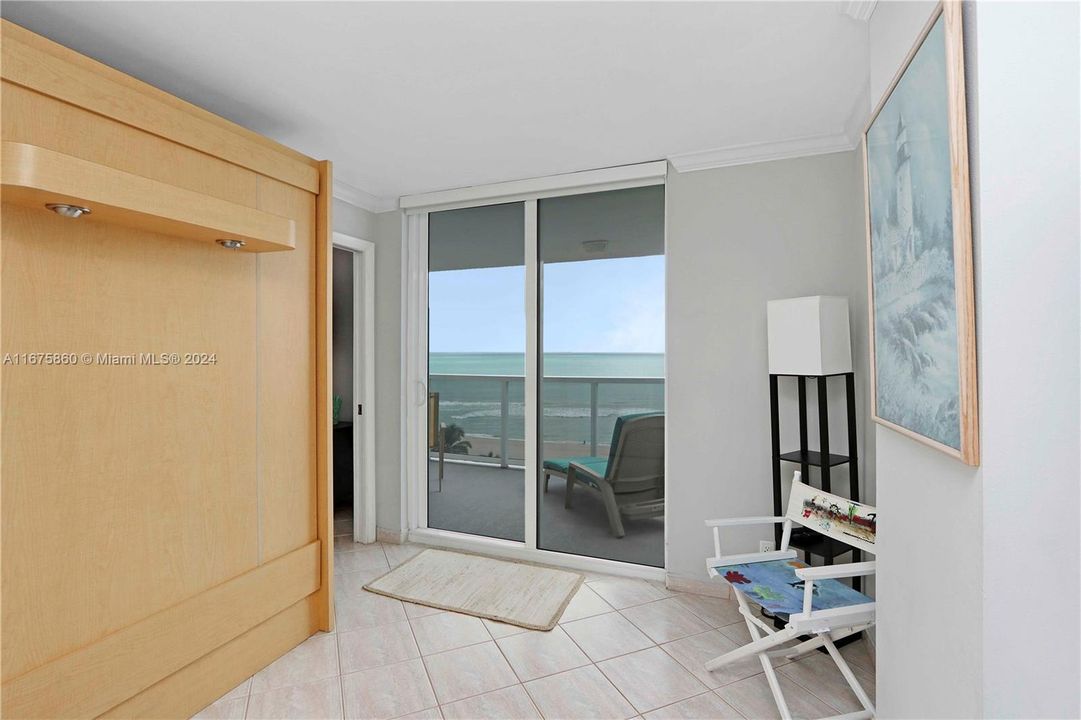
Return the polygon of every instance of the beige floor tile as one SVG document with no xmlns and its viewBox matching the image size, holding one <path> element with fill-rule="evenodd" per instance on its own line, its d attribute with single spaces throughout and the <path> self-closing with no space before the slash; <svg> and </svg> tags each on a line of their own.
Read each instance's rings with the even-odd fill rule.
<svg viewBox="0 0 1081 720">
<path fill-rule="evenodd" d="M 335 677 L 304 685 L 298 685 L 275 689 L 264 693 L 254 693 L 249 697 L 246 717 L 251 720 L 328 720 L 342 718 L 342 702 L 340 679 Z"/>
<path fill-rule="evenodd" d="M 621 609 L 665 598 L 668 595 L 644 580 L 631 578 L 610 578 L 589 583 L 589 587 L 610 605 L 617 609 Z"/>
<path fill-rule="evenodd" d="M 428 655 L 483 642 L 490 641 L 491 637 L 480 619 L 475 617 L 456 613 L 442 612 L 437 614 L 411 619 L 414 634 L 422 655 Z"/>
<path fill-rule="evenodd" d="M 498 640 L 497 643 L 519 679 L 523 682 L 589 664 L 590 660 L 566 634 L 559 626 L 548 632 L 529 632 L 515 635 Z"/>
<path fill-rule="evenodd" d="M 417 618 L 440 613 L 445 611 L 438 608 L 434 608 L 429 606 L 403 601 L 406 613 L 409 618 Z"/>
<path fill-rule="evenodd" d="M 365 591 L 362 595 L 339 598 L 335 606 L 338 632 L 377 626 L 407 620 L 401 601 Z"/>
<path fill-rule="evenodd" d="M 525 688 L 542 715 L 553 720 L 624 720 L 636 715 L 635 709 L 595 665 L 589 665 L 525 683 Z"/>
<path fill-rule="evenodd" d="M 398 717 L 396 720 L 443 720 L 443 716 L 441 711 L 437 706 Z"/>
<path fill-rule="evenodd" d="M 662 649 L 670 655 L 710 688 L 714 689 L 759 673 L 763 672 L 761 664 L 757 657 L 747 658 L 725 666 L 713 672 L 706 671 L 704 663 L 741 646 L 715 629 L 708 632 L 692 636 L 662 645 Z M 783 659 L 773 659 L 773 665 L 777 667 L 786 663 Z"/>
<path fill-rule="evenodd" d="M 653 642 L 628 620 L 618 613 L 613 612 L 568 623 L 560 626 L 593 661 L 597 662 L 652 646 Z"/>
<path fill-rule="evenodd" d="M 741 619 L 740 621 L 732 624 L 719 627 L 718 630 L 727 637 L 731 639 L 739 645 L 744 645 L 751 641 L 751 637 L 746 625 L 745 621 Z M 786 646 L 792 646 L 801 642 L 797 639 L 795 639 L 783 644 Z M 761 619 L 768 624 L 772 624 L 772 620 L 768 618 Z M 766 634 L 760 630 L 760 634 Z"/>
<path fill-rule="evenodd" d="M 512 686 L 446 705 L 442 707 L 443 717 L 447 720 L 540 720 L 541 716 L 533 704 L 524 688 L 520 685 Z"/>
<path fill-rule="evenodd" d="M 356 542 L 351 535 L 346 535 L 335 533 L 334 540 L 334 551 L 338 553 L 360 551 L 371 551 L 376 548 L 382 550 L 381 543 L 364 543 Z"/>
<path fill-rule="evenodd" d="M 334 573 L 335 598 L 360 595 L 369 592 L 363 587 L 388 571 L 384 568 L 376 568 L 372 569 L 352 572 Z"/>
<path fill-rule="evenodd" d="M 352 517 L 347 518 L 334 519 L 334 533 L 336 537 L 342 535 L 352 535 L 353 531 L 353 526 Z"/>
<path fill-rule="evenodd" d="M 640 714 L 702 693 L 708 689 L 676 661 L 659 648 L 654 647 L 611 659 L 596 665 Z"/>
<path fill-rule="evenodd" d="M 223 698 L 213 703 L 192 717 L 191 720 L 244 720 L 248 699 L 247 695 L 234 698 Z"/>
<path fill-rule="evenodd" d="M 517 684 L 517 678 L 494 642 L 464 647 L 425 657 L 424 663 L 439 703 L 443 705 L 476 695 Z"/>
<path fill-rule="evenodd" d="M 342 675 L 349 673 L 421 657 L 408 621 L 400 622 L 338 633 L 339 655 Z"/>
<path fill-rule="evenodd" d="M 437 704 L 436 699 L 423 664 L 420 659 L 416 659 L 344 675 L 342 681 L 346 717 L 352 720 L 381 720 L 398 717 L 430 708 Z"/>
<path fill-rule="evenodd" d="M 852 667 L 858 666 L 872 674 L 875 672 L 875 667 L 873 655 L 873 649 L 866 639 L 862 639 L 855 642 L 850 643 L 840 648 L 841 654 Z"/>
<path fill-rule="evenodd" d="M 494 639 L 498 639 L 528 632 L 542 632 L 527 629 L 519 626 L 487 619 L 482 619 L 485 626 Z"/>
<path fill-rule="evenodd" d="M 425 546 L 413 544 L 399 544 L 387 543 L 383 545 L 384 551 L 391 567 L 395 567 L 418 554 L 425 549 Z"/>
<path fill-rule="evenodd" d="M 708 692 L 650 712 L 644 715 L 644 720 L 743 720 L 743 716 L 712 692 Z"/>
<path fill-rule="evenodd" d="M 742 621 L 743 617 L 740 613 L 738 603 L 734 600 L 730 600 L 701 595 L 687 594 L 681 594 L 676 597 L 675 601 L 713 627 L 720 627 Z"/>
<path fill-rule="evenodd" d="M 711 626 L 678 602 L 679 598 L 672 598 L 627 608 L 620 612 L 656 643 L 663 643 L 709 630 Z"/>
<path fill-rule="evenodd" d="M 679 591 L 669 589 L 664 581 L 654 580 L 648 580 L 646 582 L 668 597 L 672 597 L 681 594 Z"/>
<path fill-rule="evenodd" d="M 820 699 L 842 712 L 856 712 L 864 709 L 830 656 L 815 651 L 800 659 L 781 668 L 780 672 L 801 686 L 807 689 Z M 875 677 L 861 668 L 850 665 L 857 679 L 871 700 L 875 700 Z"/>
<path fill-rule="evenodd" d="M 715 691 L 719 697 L 747 718 L 775 719 L 780 717 L 764 673 L 755 676 L 727 685 Z M 837 711 L 786 677 L 778 673 L 779 682 L 789 710 L 793 718 L 808 720 L 836 715 Z"/>
<path fill-rule="evenodd" d="M 636 716 L 636 711 L 600 671 L 596 666 L 590 665 L 525 683 L 525 687 L 533 701 L 544 717 L 553 720 L 623 720 Z"/>
<path fill-rule="evenodd" d="M 559 621 L 563 623 L 610 612 L 614 609 L 586 584 L 583 584 L 565 610 Z"/>
<path fill-rule="evenodd" d="M 335 635 L 321 634 L 309 638 L 253 676 L 250 692 L 256 694 L 279 688 L 310 683 L 339 675 L 338 659 Z"/>
<path fill-rule="evenodd" d="M 350 540 L 350 545 L 354 545 L 354 549 L 346 551 L 334 551 L 334 570 L 336 574 L 369 570 L 381 569 L 386 573 L 390 568 L 386 556 L 380 546 L 353 544 Z"/>
</svg>

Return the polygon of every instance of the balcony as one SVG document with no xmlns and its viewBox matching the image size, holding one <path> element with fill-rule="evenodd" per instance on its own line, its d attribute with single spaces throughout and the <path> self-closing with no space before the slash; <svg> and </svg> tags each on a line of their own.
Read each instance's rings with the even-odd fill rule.
<svg viewBox="0 0 1081 720">
<path fill-rule="evenodd" d="M 520 375 L 431 374 L 430 390 L 438 395 L 438 420 L 446 435 L 441 480 L 438 448 L 430 451 L 428 511 L 430 527 L 521 541 L 524 535 L 524 377 Z M 607 455 L 617 416 L 664 408 L 664 379 L 656 377 L 607 377 L 559 376 L 544 378 L 542 385 L 543 411 L 541 425 L 543 458 Z M 552 476 L 547 493 L 538 493 L 538 546 L 547 549 L 656 566 L 663 566 L 663 518 L 625 519 L 626 537 L 617 539 L 609 533 L 605 510 L 597 492 L 576 488 L 572 508 L 564 508 L 564 479 Z"/>
</svg>

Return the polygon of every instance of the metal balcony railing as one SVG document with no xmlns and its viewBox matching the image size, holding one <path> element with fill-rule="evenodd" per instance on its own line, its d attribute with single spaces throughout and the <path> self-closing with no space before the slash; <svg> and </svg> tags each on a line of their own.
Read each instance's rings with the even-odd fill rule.
<svg viewBox="0 0 1081 720">
<path fill-rule="evenodd" d="M 525 378 L 521 375 L 461 374 L 442 374 L 434 373 L 429 375 L 431 388 L 442 387 L 445 382 L 456 381 L 499 384 L 499 419 L 499 466 L 508 467 L 508 449 L 511 397 L 510 391 L 512 383 L 524 383 Z M 599 441 L 598 432 L 600 385 L 664 385 L 664 378 L 654 377 L 604 377 L 582 376 L 546 376 L 541 380 L 544 385 L 554 384 L 579 385 L 589 386 L 589 439 L 590 455 L 597 455 Z M 485 461 L 483 455 L 470 458 Z M 463 428 L 468 436 L 468 428 Z"/>
</svg>

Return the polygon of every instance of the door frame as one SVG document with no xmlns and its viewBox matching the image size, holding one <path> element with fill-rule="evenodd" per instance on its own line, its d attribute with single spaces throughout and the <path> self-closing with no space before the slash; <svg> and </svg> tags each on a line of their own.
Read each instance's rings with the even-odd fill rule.
<svg viewBox="0 0 1081 720">
<path fill-rule="evenodd" d="M 402 278 L 402 371 L 401 381 L 403 448 L 401 468 L 404 499 L 403 517 L 410 541 L 584 570 L 659 580 L 665 579 L 670 524 L 666 505 L 664 537 L 665 555 L 663 568 L 541 549 L 536 546 L 537 494 L 539 456 L 536 438 L 537 417 L 534 411 L 526 413 L 525 528 L 524 543 L 427 527 L 427 494 L 424 490 L 428 466 L 427 434 L 428 334 L 428 212 L 522 201 L 525 215 L 526 296 L 527 332 L 525 398 L 527 407 L 536 408 L 541 340 L 537 325 L 537 308 L 540 301 L 541 278 L 537 256 L 537 200 L 545 198 L 666 184 L 667 161 L 637 164 L 430 193 L 399 198 L 403 213 Z M 666 499 L 668 460 L 666 451 Z"/>
<path fill-rule="evenodd" d="M 355 542 L 370 543 L 376 540 L 375 435 L 375 421 L 373 417 L 375 386 L 375 243 L 342 233 L 333 232 L 333 247 L 351 252 L 353 257 L 353 369 L 352 376 L 353 402 L 351 410 L 353 421 L 353 538 Z"/>
</svg>

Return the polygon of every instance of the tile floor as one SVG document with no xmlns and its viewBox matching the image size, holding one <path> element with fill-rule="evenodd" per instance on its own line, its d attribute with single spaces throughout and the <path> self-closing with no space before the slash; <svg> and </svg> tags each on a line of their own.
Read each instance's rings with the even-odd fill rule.
<svg viewBox="0 0 1081 720">
<path fill-rule="evenodd" d="M 673 592 L 654 582 L 590 574 L 555 629 L 545 633 L 410 604 L 365 592 L 361 586 L 423 549 L 412 545 L 356 545 L 344 536 L 335 545 L 337 631 L 310 638 L 200 712 L 195 718 L 299 718 L 468 720 L 530 718 L 573 720 L 596 718 L 769 718 L 778 717 L 759 662 L 752 658 L 709 674 L 702 666 L 704 661 L 744 643 L 749 635 L 733 601 Z M 795 662 L 776 666 L 791 710 L 796 717 L 815 718 L 859 710 L 860 705 L 826 655 L 814 653 Z M 841 650 L 873 699 L 875 669 L 863 641 Z M 337 532 L 350 532 L 346 522 L 337 522 Z"/>
</svg>

